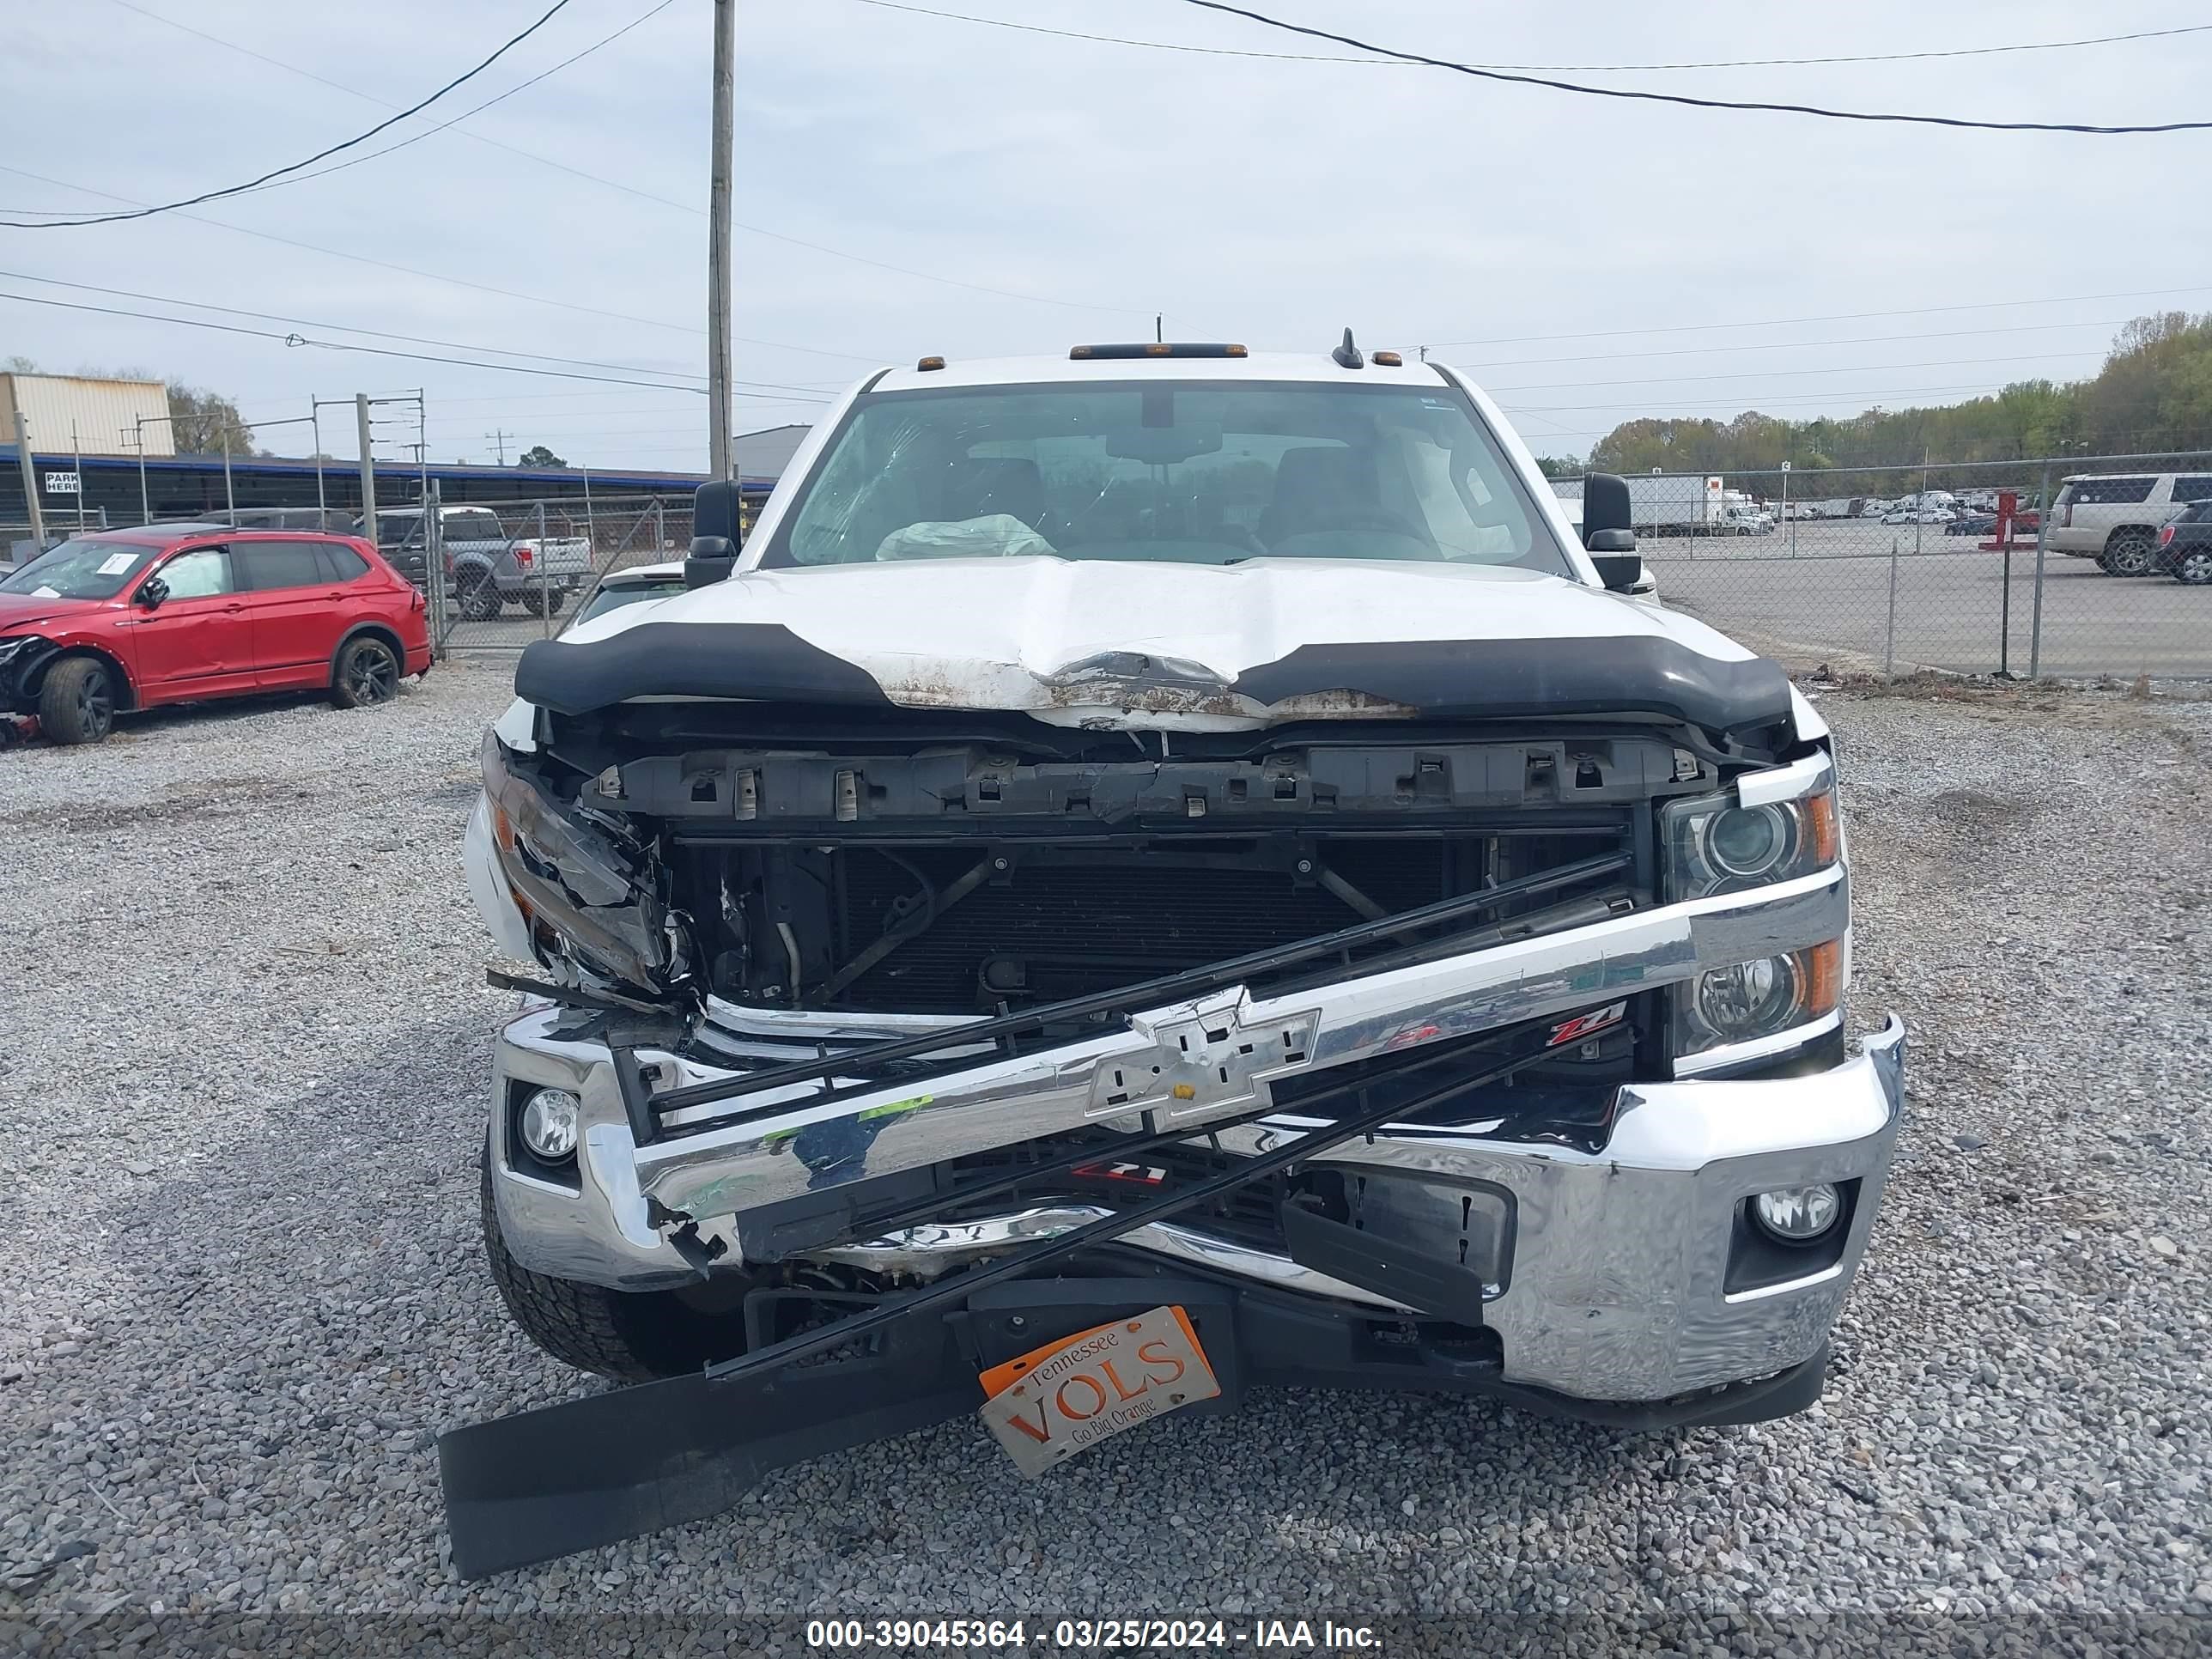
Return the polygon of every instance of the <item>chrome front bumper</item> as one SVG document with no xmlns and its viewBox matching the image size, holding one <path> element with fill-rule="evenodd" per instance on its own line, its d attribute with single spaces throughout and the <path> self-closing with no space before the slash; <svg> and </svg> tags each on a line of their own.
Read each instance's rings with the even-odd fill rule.
<svg viewBox="0 0 2212 1659">
<path fill-rule="evenodd" d="M 1654 1401 L 1779 1371 L 1816 1355 L 1848 1290 L 1877 1211 L 1902 1106 L 1903 1027 L 1893 1018 L 1855 1058 L 1811 1076 L 1637 1084 L 1621 1089 L 1608 1143 L 1593 1152 L 1516 1138 L 1504 1120 L 1447 1128 L 1398 1125 L 1316 1161 L 1479 1186 L 1504 1207 L 1506 1266 L 1485 1304 L 1485 1322 L 1502 1340 L 1504 1381 L 1595 1401 Z M 495 1199 L 507 1249 L 539 1273 L 637 1291 L 677 1285 L 696 1275 L 651 1215 L 656 1205 L 697 1218 L 702 1238 L 721 1240 L 731 1264 L 744 1260 L 743 1212 L 756 1204 L 968 1150 L 930 1100 L 868 1120 L 877 1127 L 829 1167 L 795 1153 L 796 1133 L 775 1122 L 748 1124 L 743 1143 L 698 1154 L 713 1133 L 639 1146 L 631 1134 L 606 1048 L 580 1015 L 540 1006 L 514 1019 L 499 1038 L 490 1139 Z M 1759 1191 L 1814 1182 L 1856 1184 L 1839 1247 L 1809 1255 L 1805 1273 L 1741 1282 L 1747 1200 Z M 1096 1212 L 1073 1204 L 899 1235 L 817 1253 L 891 1270 L 924 1272 L 1075 1225 Z M 1194 1227 L 1158 1223 L 1123 1243 L 1253 1284 L 1335 1302 L 1354 1315 L 1395 1311 L 1387 1300 Z M 574 1090 L 585 1103 L 574 1188 L 519 1172 L 507 1146 L 507 1103 L 517 1088 Z M 1049 1090 L 979 1103 L 989 1145 L 1049 1133 L 1097 1117 Z M 1287 1114 L 1218 1131 L 1229 1151 L 1263 1151 L 1300 1134 L 1309 1121 Z M 647 1046 L 638 1054 L 686 1083 L 731 1074 Z M 1738 921 L 1719 947 L 1747 957 Z M 1498 1022 L 1486 1006 L 1468 1013 L 1472 1030 Z M 876 1155 L 924 1132 L 895 1160 Z M 812 1121 L 797 1101 L 790 1121 Z"/>
</svg>

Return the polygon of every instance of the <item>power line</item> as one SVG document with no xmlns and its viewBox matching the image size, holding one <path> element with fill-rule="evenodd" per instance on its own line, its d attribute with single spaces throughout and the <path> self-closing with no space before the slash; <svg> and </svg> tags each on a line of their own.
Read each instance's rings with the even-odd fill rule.
<svg viewBox="0 0 2212 1659">
<path fill-rule="evenodd" d="M 307 319 L 48 277 L 14 270 L 0 270 L 0 278 L 30 281 L 46 286 L 240 316 L 363 335 L 373 337 L 465 350 L 636 374 L 661 375 L 671 379 L 704 380 L 693 373 L 519 351 L 474 342 L 456 342 Z"/>
<path fill-rule="evenodd" d="M 1520 337 L 1504 337 L 1424 343 L 1423 349 L 1437 350 L 1474 346 L 1540 343 L 1799 325 L 1842 320 L 1867 320 L 1897 317 L 2161 296 L 2212 292 L 2212 287 L 2200 286 L 1923 307 L 1850 313 L 1832 313 L 1790 319 L 1653 326 Z"/>
<path fill-rule="evenodd" d="M 590 56 L 665 10 L 675 0 L 659 0 L 649 10 L 578 52 L 459 115 L 386 147 L 312 172 L 301 173 L 253 187 L 257 191 L 324 177 L 410 146 L 487 110 Z"/>
<path fill-rule="evenodd" d="M 0 270 L 0 278 L 24 280 L 72 290 L 176 306 L 380 338 L 465 350 L 641 375 L 660 375 L 669 379 L 704 380 L 692 373 L 520 351 L 474 342 L 459 342 L 405 334 L 230 307 Z M 745 380 L 733 385 L 764 390 L 813 393 L 826 389 L 820 386 Z M 696 392 L 704 388 L 688 386 L 681 389 Z"/>
<path fill-rule="evenodd" d="M 469 289 L 498 296 L 691 335 L 704 334 L 699 328 L 556 299 L 420 269 L 373 257 L 333 249 L 198 215 L 180 212 L 175 216 L 214 228 L 352 263 L 363 264 L 426 280 Z M 832 351 L 782 342 L 732 336 L 733 340 L 750 344 L 876 364 L 896 359 L 900 353 L 860 354 Z M 131 198 L 0 163 L 0 172 L 126 203 Z"/>
<path fill-rule="evenodd" d="M 995 288 L 890 263 L 791 235 L 761 226 L 732 220 L 732 228 L 808 249 L 830 257 L 871 266 L 921 280 L 985 294 L 994 296 L 1069 308 L 1103 312 L 1111 314 L 1147 314 L 1162 309 L 1158 306 L 1108 307 Z M 600 175 L 478 133 L 464 131 L 461 136 L 592 183 L 687 213 L 703 216 L 705 210 L 694 204 L 664 196 L 626 182 Z M 213 44 L 228 47 L 277 68 L 281 68 L 374 103 L 383 105 L 384 100 L 309 71 L 197 29 L 186 29 L 191 33 Z M 132 3 L 132 0 L 114 0 L 117 3 L 145 15 L 181 28 L 186 27 Z M 861 361 L 881 362 L 898 354 L 860 354 L 825 352 L 820 354 Z M 779 346 L 782 349 L 801 351 L 815 351 L 820 349 L 787 345 L 781 343 L 751 340 L 732 336 L 732 339 L 744 343 Z M 471 111 L 453 119 L 463 122 L 477 111 Z M 449 122 L 430 131 L 442 131 L 454 123 Z M 686 330 L 691 332 L 703 332 L 697 330 Z M 82 188 L 64 185 L 64 188 Z M 654 325 L 660 326 L 675 326 L 672 325 Z M 91 191 L 97 195 L 105 192 Z"/>
<path fill-rule="evenodd" d="M 2212 130 L 2212 120 L 2127 125 L 2099 125 L 2073 123 L 1996 122 L 1951 117 L 1844 110 L 1814 105 L 1721 100 L 1638 89 L 1601 87 L 1497 70 L 1382 46 L 1352 37 L 1291 22 L 1218 0 L 1184 0 L 1184 3 L 1225 15 L 1239 16 L 1272 28 L 1328 41 L 1407 62 L 1497 82 L 1533 86 L 1589 96 L 1728 111 L 1791 113 L 1838 120 L 1926 125 L 1978 131 L 2054 132 L 2106 136 Z"/>
<path fill-rule="evenodd" d="M 705 395 L 702 388 L 644 380 L 444 356 L 307 337 L 295 333 L 281 333 L 201 319 L 170 317 L 159 314 L 0 291 L 0 299 L 80 312 L 130 318 L 230 334 L 275 340 L 290 347 L 309 347 L 544 377 L 607 384 L 648 386 L 659 391 Z"/>
<path fill-rule="evenodd" d="M 1807 58 L 1648 64 L 1485 64 L 1483 69 L 1534 74 L 1580 73 L 1631 73 L 1893 62 L 2067 49 L 2211 32 L 2212 23 L 2074 40 L 1919 52 Z M 1335 55 L 1267 52 L 1097 34 L 931 9 L 893 0 L 860 0 L 860 3 L 921 15 L 1103 44 L 1220 57 L 1388 67 L 1407 66 L 1413 61 Z"/>
<path fill-rule="evenodd" d="M 374 257 L 343 252 L 190 213 L 179 212 L 178 217 L 215 228 L 353 263 L 374 266 L 427 280 L 466 288 L 501 297 L 690 334 L 703 333 L 696 328 L 507 289 L 471 280 L 417 269 Z M 127 198 L 0 163 L 0 171 L 112 200 L 131 201 Z"/>
<path fill-rule="evenodd" d="M 569 3 L 571 0 L 553 0 L 553 4 L 532 23 L 507 40 L 486 58 L 422 100 L 364 131 L 299 161 L 275 168 L 244 183 L 206 191 L 173 202 L 93 219 L 58 219 L 41 221 L 0 221 L 10 228 L 64 228 L 142 218 L 245 192 L 286 173 L 297 172 L 328 157 L 359 145 L 422 109 L 489 68 L 507 52 L 529 38 Z"/>
</svg>

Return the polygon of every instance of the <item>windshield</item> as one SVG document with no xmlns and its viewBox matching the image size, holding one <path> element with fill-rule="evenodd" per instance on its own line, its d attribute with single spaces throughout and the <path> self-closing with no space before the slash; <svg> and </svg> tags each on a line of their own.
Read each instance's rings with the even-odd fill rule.
<svg viewBox="0 0 2212 1659">
<path fill-rule="evenodd" d="M 1450 386 L 1187 383 L 1024 386 L 889 393 L 860 398 L 762 561 L 769 568 L 963 556 L 1022 556 L 1224 564 L 1256 557 L 1348 558 L 1513 565 L 1571 577 L 1573 567 L 1467 400 Z"/>
<path fill-rule="evenodd" d="M 612 611 L 635 603 L 667 597 L 685 591 L 685 581 L 679 575 L 657 580 L 603 586 L 571 617 L 571 627 Z"/>
<path fill-rule="evenodd" d="M 27 563 L 0 583 L 0 592 L 83 599 L 114 599 L 161 550 L 142 543 L 94 538 L 72 538 Z"/>
</svg>

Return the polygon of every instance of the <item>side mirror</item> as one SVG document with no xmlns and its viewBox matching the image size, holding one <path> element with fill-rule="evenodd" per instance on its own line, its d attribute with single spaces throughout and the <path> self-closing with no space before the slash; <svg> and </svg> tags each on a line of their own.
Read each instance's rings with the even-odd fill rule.
<svg viewBox="0 0 2212 1659">
<path fill-rule="evenodd" d="M 1625 551 L 1633 548 L 1633 516 L 1628 484 L 1615 474 L 1588 474 L 1583 482 L 1582 526 L 1584 546 L 1589 551 Z M 1629 537 L 1625 547 L 1609 540 L 1601 544 L 1599 538 L 1616 532 Z"/>
<path fill-rule="evenodd" d="M 1608 591 L 1626 592 L 1633 591 L 1643 580 L 1644 571 L 1641 555 L 1632 550 L 1622 552 L 1592 550 L 1591 558 L 1604 586 Z"/>
<path fill-rule="evenodd" d="M 694 589 L 726 579 L 733 568 L 742 539 L 740 488 L 736 479 L 713 481 L 700 486 L 695 495 L 694 533 L 684 568 L 686 589 Z"/>
<path fill-rule="evenodd" d="M 133 604 L 149 611 L 158 608 L 169 597 L 169 590 L 165 581 L 158 576 L 151 576 L 140 585 L 133 596 Z"/>
<path fill-rule="evenodd" d="M 1582 540 L 1606 589 L 1615 592 L 1631 592 L 1643 579 L 1643 565 L 1633 532 L 1633 510 L 1627 483 L 1614 474 L 1588 474 L 1583 482 Z"/>
</svg>

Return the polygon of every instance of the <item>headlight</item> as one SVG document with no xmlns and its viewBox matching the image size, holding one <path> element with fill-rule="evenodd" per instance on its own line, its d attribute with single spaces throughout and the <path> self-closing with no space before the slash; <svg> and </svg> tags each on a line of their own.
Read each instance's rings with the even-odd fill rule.
<svg viewBox="0 0 2212 1659">
<path fill-rule="evenodd" d="M 1772 780 L 1747 803 L 1737 789 L 1672 803 L 1661 814 L 1665 894 L 1671 902 L 1747 890 L 1817 873 L 1839 861 L 1843 842 L 1831 772 L 1824 758 L 1798 764 L 1816 769 L 1810 790 L 1787 799 L 1760 798 L 1775 793 Z M 1844 973 L 1844 942 L 1838 939 L 1800 951 L 1709 969 L 1672 992 L 1671 1050 L 1678 1061 L 1710 1054 L 1707 1066 L 1782 1048 L 1830 1026 L 1839 1012 Z"/>
<path fill-rule="evenodd" d="M 1843 980 L 1843 944 L 1839 939 L 1802 951 L 1708 970 L 1674 990 L 1673 1052 L 1678 1060 L 1740 1044 L 1752 1043 L 1826 1022 L 1840 1008 Z"/>
<path fill-rule="evenodd" d="M 1815 872 L 1836 862 L 1840 852 L 1840 835 L 1832 784 L 1825 784 L 1818 792 L 1789 801 L 1741 805 L 1734 791 L 1670 804 L 1662 815 L 1668 898 L 1677 901 L 1786 880 Z"/>
<path fill-rule="evenodd" d="M 526 926 L 557 935 L 562 954 L 601 980 L 659 994 L 686 971 L 679 935 L 672 927 L 647 850 L 627 843 L 609 823 L 556 797 L 532 770 L 510 765 L 495 733 L 488 733 L 482 751 L 494 847 L 502 876 Z"/>
</svg>

